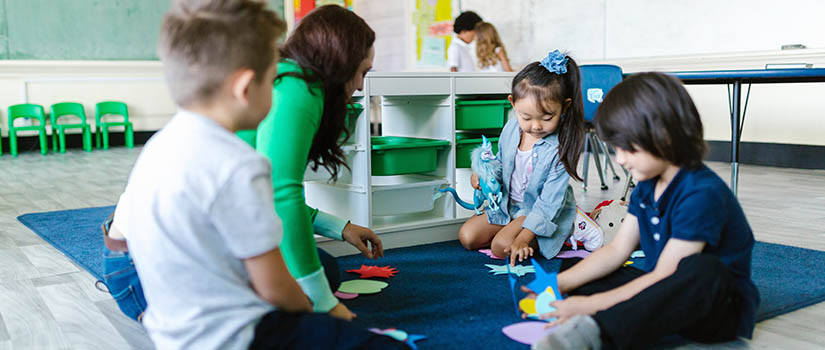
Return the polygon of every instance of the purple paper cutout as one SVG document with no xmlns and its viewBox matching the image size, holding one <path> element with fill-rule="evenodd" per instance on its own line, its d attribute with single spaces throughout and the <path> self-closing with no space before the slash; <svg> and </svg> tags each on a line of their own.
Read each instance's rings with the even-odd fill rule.
<svg viewBox="0 0 825 350">
<path fill-rule="evenodd" d="M 477 251 L 481 253 L 482 253 L 493 259 L 506 259 L 503 257 L 499 257 L 493 254 L 491 250 L 492 249 L 481 249 Z"/>
<path fill-rule="evenodd" d="M 528 321 L 513 324 L 502 328 L 502 332 L 508 337 L 518 342 L 529 345 L 534 344 L 544 336 L 552 332 L 555 328 L 555 327 L 547 329 L 543 328 L 548 324 L 546 322 Z"/>
<path fill-rule="evenodd" d="M 355 293 L 346 293 L 338 291 L 333 294 L 338 298 L 346 300 L 353 299 L 359 296 L 359 294 Z"/>
<path fill-rule="evenodd" d="M 587 250 L 581 249 L 578 250 L 569 250 L 561 251 L 558 255 L 557 253 L 556 258 L 564 259 L 571 258 L 584 258 L 591 254 Z"/>
</svg>

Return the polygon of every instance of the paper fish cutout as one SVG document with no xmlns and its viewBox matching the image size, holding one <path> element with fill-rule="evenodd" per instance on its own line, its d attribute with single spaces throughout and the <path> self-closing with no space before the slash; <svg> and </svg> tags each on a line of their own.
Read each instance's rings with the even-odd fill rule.
<svg viewBox="0 0 825 350">
<path fill-rule="evenodd" d="M 509 273 L 514 274 L 520 277 L 528 273 L 535 273 L 533 266 L 515 265 L 517 266 L 510 267 L 509 264 L 501 265 L 484 264 L 491 270 L 489 272 L 495 274 L 493 275 L 507 274 Z"/>
<path fill-rule="evenodd" d="M 399 341 L 404 342 L 413 350 L 417 350 L 416 341 L 426 339 L 427 337 L 423 335 L 413 334 L 409 334 L 404 331 L 393 328 L 384 329 L 370 328 L 369 331 L 379 334 L 385 335 L 393 338 Z"/>
</svg>

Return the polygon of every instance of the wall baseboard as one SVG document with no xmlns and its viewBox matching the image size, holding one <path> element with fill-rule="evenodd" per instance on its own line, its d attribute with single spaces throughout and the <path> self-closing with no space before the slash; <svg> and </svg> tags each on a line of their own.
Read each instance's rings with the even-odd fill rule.
<svg viewBox="0 0 825 350">
<path fill-rule="evenodd" d="M 749 164 L 791 168 L 810 169 L 825 169 L 825 146 L 786 144 L 751 142 L 740 142 L 739 159 L 741 164 Z M 709 150 L 705 160 L 715 161 L 730 162 L 730 153 L 731 145 L 730 141 L 707 141 Z"/>
<path fill-rule="evenodd" d="M 750 142 L 740 142 L 740 163 L 780 167 L 806 169 L 825 169 L 825 146 L 786 144 Z M 730 162 L 730 141 L 707 141 L 709 150 L 705 159 L 711 161 Z M 34 151 L 39 151 L 38 139 L 36 136 L 22 136 L 17 138 L 19 152 Z M 80 134 L 68 134 L 67 139 L 67 149 L 82 149 L 82 138 Z M 135 131 L 134 136 L 135 145 L 145 144 L 155 131 Z M 117 146 L 124 144 L 124 134 L 120 132 L 111 132 L 110 137 L 110 144 Z M 3 138 L 3 150 L 7 155 L 9 148 L 7 138 Z M 49 137 L 49 146 L 51 152 L 51 137 Z"/>
<path fill-rule="evenodd" d="M 17 138 L 18 140 L 18 152 L 39 152 L 39 140 L 38 136 L 21 136 Z M 82 149 L 82 134 L 66 134 L 66 149 Z M 144 145 L 156 131 L 134 131 L 134 145 Z M 109 143 L 111 147 L 121 146 L 125 144 L 125 137 L 123 132 L 109 132 Z M 2 141 L 3 156 L 8 155 L 10 150 L 8 138 L 4 137 Z M 49 152 L 52 152 L 52 142 L 51 135 L 47 135 Z M 92 136 L 92 146 L 94 151 L 94 133 Z"/>
</svg>

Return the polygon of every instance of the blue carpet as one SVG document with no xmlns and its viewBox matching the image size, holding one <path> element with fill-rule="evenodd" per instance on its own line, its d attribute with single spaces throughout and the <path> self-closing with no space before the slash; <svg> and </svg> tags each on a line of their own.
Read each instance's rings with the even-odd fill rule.
<svg viewBox="0 0 825 350">
<path fill-rule="evenodd" d="M 69 210 L 26 214 L 18 216 L 18 220 L 42 238 L 98 279 L 102 281 L 103 269 L 103 248 L 104 248 L 101 225 L 114 210 L 114 206 L 106 206 Z"/>
<path fill-rule="evenodd" d="M 493 260 L 477 252 L 465 250 L 455 241 L 389 250 L 384 258 L 376 262 L 357 255 L 338 258 L 341 270 L 358 268 L 361 264 L 374 265 L 391 265 L 399 270 L 397 275 L 389 279 L 389 285 L 382 293 L 362 296 L 344 303 L 360 316 L 354 322 L 365 327 L 398 328 L 414 334 L 424 334 L 429 338 L 419 342 L 420 348 L 505 348 L 522 349 L 526 347 L 506 338 L 499 330 L 504 326 L 521 321 L 516 315 L 505 275 L 491 276 L 484 264 L 502 264 L 503 260 Z M 753 278 L 760 292 L 762 301 L 756 317 L 759 322 L 825 300 L 825 274 L 820 270 L 825 264 L 825 252 L 768 243 L 757 242 L 753 256 Z M 41 213 L 27 214 L 17 217 L 21 222 L 96 277 L 101 278 L 103 245 L 99 226 L 113 210 L 112 206 Z M 558 270 L 560 260 L 541 260 L 547 270 Z M 518 279 L 520 284 L 526 284 L 534 278 L 532 273 Z M 342 280 L 355 279 L 357 275 L 342 271 Z"/>
</svg>

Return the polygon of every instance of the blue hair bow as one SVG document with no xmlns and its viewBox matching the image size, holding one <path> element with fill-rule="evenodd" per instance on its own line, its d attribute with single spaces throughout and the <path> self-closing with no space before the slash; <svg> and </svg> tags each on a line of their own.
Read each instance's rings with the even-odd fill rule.
<svg viewBox="0 0 825 350">
<path fill-rule="evenodd" d="M 565 74 L 567 71 L 567 65 L 568 59 L 566 53 L 563 53 L 557 49 L 548 54 L 547 56 L 540 61 L 540 65 L 547 69 L 549 72 L 559 74 Z"/>
</svg>

